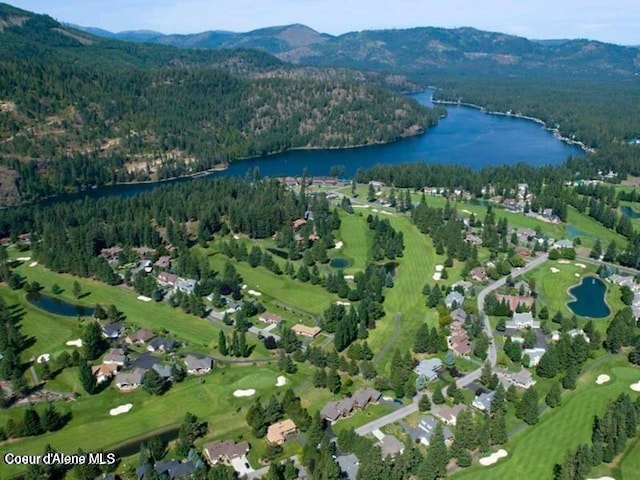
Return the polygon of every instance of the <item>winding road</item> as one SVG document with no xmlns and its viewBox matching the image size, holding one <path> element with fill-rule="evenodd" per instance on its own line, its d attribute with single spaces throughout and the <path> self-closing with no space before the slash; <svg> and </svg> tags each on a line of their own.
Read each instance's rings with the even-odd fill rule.
<svg viewBox="0 0 640 480">
<path fill-rule="evenodd" d="M 366 435 L 389 424 L 396 422 L 418 411 L 418 402 L 423 394 L 417 394 L 411 403 L 389 414 L 372 421 L 356 429 L 355 432 L 359 435 Z M 484 301 L 488 294 L 502 286 L 506 283 L 507 276 L 505 276 L 487 286 L 478 293 L 477 301 L 479 314 L 482 315 L 485 331 L 489 339 L 489 350 L 487 358 L 492 366 L 495 366 L 497 362 L 497 349 L 493 337 L 493 332 L 490 323 L 489 317 L 483 313 Z M 523 275 L 538 267 L 548 260 L 548 254 L 544 253 L 530 262 L 524 267 L 512 273 L 510 277 L 514 278 Z M 456 383 L 458 387 L 464 387 L 480 378 L 482 367 L 479 368 L 458 379 Z"/>
</svg>

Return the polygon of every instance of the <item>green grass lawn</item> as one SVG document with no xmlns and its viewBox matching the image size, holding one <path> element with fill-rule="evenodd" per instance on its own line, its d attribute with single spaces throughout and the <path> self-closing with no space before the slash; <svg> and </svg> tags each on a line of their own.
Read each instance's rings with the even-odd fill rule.
<svg viewBox="0 0 640 480">
<path fill-rule="evenodd" d="M 620 393 L 625 392 L 634 398 L 638 395 L 629 389 L 629 385 L 640 378 L 640 369 L 631 366 L 624 357 L 615 357 L 593 369 L 579 379 L 577 391 L 563 394 L 561 407 L 554 409 L 547 409 L 541 416 L 539 423 L 533 427 L 528 427 L 510 439 L 505 448 L 510 453 L 508 457 L 489 467 L 482 467 L 475 460 L 473 466 L 451 477 L 457 479 L 475 479 L 510 480 L 514 478 L 529 479 L 541 479 L 552 478 L 554 464 L 562 462 L 568 449 L 574 449 L 581 443 L 589 443 L 591 436 L 591 429 L 594 415 L 602 415 L 608 403 Z M 599 386 L 595 384 L 595 378 L 602 373 L 607 373 L 612 377 L 611 381 Z M 635 469 L 638 461 L 633 460 L 628 468 Z M 637 475 L 627 478 L 639 478 Z"/>
<path fill-rule="evenodd" d="M 251 436 L 245 421 L 246 407 L 254 402 L 255 397 L 237 398 L 232 395 L 236 389 L 256 389 L 256 396 L 264 399 L 281 390 L 274 386 L 280 373 L 274 366 L 230 366 L 215 369 L 213 373 L 201 378 L 189 378 L 160 397 L 154 397 L 141 390 L 128 393 L 120 393 L 112 387 L 95 396 L 82 395 L 74 402 L 63 404 L 58 403 L 58 409 L 72 412 L 72 420 L 60 431 L 18 440 L 0 447 L 0 456 L 6 452 L 35 454 L 43 451 L 46 443 L 66 453 L 74 453 L 79 446 L 85 450 L 108 449 L 179 425 L 185 413 L 189 411 L 209 422 L 209 432 L 217 438 L 234 438 Z M 0 424 L 5 424 L 9 417 L 22 418 L 24 407 L 0 411 Z M 109 410 L 124 403 L 133 403 L 133 408 L 129 413 L 114 417 L 109 415 Z M 0 478 L 7 478 L 20 472 L 22 468 L 0 464 Z M 289 378 L 289 386 L 294 387 L 301 382 L 299 377 Z M 37 408 L 42 411 L 44 405 Z"/>
<path fill-rule="evenodd" d="M 341 215 L 341 225 L 335 239 L 344 242 L 342 249 L 331 251 L 331 257 L 342 257 L 348 259 L 351 263 L 349 267 L 344 271 L 347 273 L 354 273 L 359 270 L 361 271 L 365 269 L 368 262 L 373 239 L 371 233 L 365 220 L 369 212 L 365 209 L 355 209 L 355 213 L 350 215 L 345 213 Z"/>
</svg>

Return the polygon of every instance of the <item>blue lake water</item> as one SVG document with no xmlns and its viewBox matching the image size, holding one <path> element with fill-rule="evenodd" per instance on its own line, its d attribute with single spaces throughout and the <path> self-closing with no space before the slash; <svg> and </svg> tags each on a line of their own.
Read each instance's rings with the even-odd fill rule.
<svg viewBox="0 0 640 480">
<path fill-rule="evenodd" d="M 45 294 L 38 293 L 36 294 L 28 294 L 27 299 L 29 303 L 41 309 L 53 314 L 70 317 L 87 316 L 93 315 L 94 308 L 73 304 L 59 298 L 50 296 Z"/>
<path fill-rule="evenodd" d="M 635 219 L 640 218 L 640 213 L 639 213 L 631 207 L 629 206 L 623 206 L 622 205 L 621 210 L 623 214 L 631 219 Z"/>
<path fill-rule="evenodd" d="M 568 304 L 568 308 L 575 314 L 581 316 L 595 318 L 603 318 L 608 316 L 611 312 L 605 301 L 606 285 L 600 279 L 591 276 L 587 276 L 582 279 L 580 284 L 571 288 L 568 292 L 576 299 Z"/>
<path fill-rule="evenodd" d="M 350 263 L 347 259 L 338 257 L 337 258 L 333 258 L 330 262 L 330 266 L 337 269 L 342 269 L 347 268 L 350 264 Z"/>
<path fill-rule="evenodd" d="M 560 163 L 570 156 L 581 156 L 585 153 L 577 146 L 563 142 L 536 122 L 511 116 L 487 114 L 478 109 L 459 105 L 446 105 L 448 115 L 424 134 L 387 144 L 347 149 L 315 150 L 295 150 L 263 157 L 233 161 L 227 170 L 209 174 L 205 178 L 214 178 L 218 176 L 243 176 L 258 167 L 261 176 L 299 176 L 306 170 L 308 175 L 328 175 L 332 166 L 340 165 L 345 167 L 347 177 L 351 177 L 360 168 L 370 167 L 378 163 L 395 164 L 414 162 L 453 164 L 462 165 L 477 169 L 487 166 L 509 164 L 521 162 L 536 166 Z M 62 197 L 62 201 L 78 198 L 117 195 L 125 197 L 154 189 L 163 183 L 108 186 Z M 421 104 L 432 106 L 432 90 L 411 96 Z M 189 177 L 175 180 L 175 182 L 190 181 Z"/>
</svg>

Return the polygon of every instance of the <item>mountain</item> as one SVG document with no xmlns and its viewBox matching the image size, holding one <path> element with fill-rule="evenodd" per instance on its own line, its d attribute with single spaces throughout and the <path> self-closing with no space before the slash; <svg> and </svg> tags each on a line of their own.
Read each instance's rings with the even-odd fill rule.
<svg viewBox="0 0 640 480">
<path fill-rule="evenodd" d="M 269 154 L 295 148 L 336 148 L 388 142 L 401 137 L 418 134 L 437 121 L 442 112 L 426 109 L 409 98 L 367 83 L 385 83 L 401 86 L 404 80 L 394 75 L 369 74 L 334 68 L 293 67 L 264 52 L 253 50 L 199 50 L 130 42 L 97 37 L 60 24 L 51 18 L 0 4 L 0 191 L 0 206 L 81 189 L 87 186 L 126 181 L 155 180 L 206 170 L 239 158 Z M 304 37 L 286 29 L 279 31 L 288 42 L 305 43 Z"/>
<path fill-rule="evenodd" d="M 337 36 L 322 34 L 301 24 L 260 29 L 245 33 L 224 33 L 206 32 L 190 35 L 163 35 L 148 41 L 176 46 L 182 48 L 256 48 L 275 55 L 282 60 L 298 64 L 392 71 L 398 73 L 413 74 L 431 71 L 494 73 L 499 72 L 521 74 L 526 71 L 549 74 L 604 76 L 620 75 L 627 76 L 635 75 L 640 69 L 640 53 L 637 48 L 610 44 L 589 40 L 532 40 L 512 35 L 483 31 L 468 27 L 451 29 L 431 27 L 353 32 Z M 122 34 L 114 34 L 117 38 L 126 38 Z"/>
</svg>

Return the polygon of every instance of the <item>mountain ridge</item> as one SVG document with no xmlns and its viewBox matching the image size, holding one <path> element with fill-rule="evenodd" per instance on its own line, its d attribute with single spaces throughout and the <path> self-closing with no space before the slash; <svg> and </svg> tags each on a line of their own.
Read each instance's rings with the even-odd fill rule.
<svg viewBox="0 0 640 480">
<path fill-rule="evenodd" d="M 484 31 L 473 27 L 446 28 L 438 27 L 417 27 L 405 29 L 381 29 L 350 32 L 335 36 L 319 32 L 300 23 L 259 29 L 243 33 L 229 32 L 222 34 L 211 31 L 194 34 L 163 35 L 145 40 L 183 48 L 210 49 L 235 48 L 249 48 L 263 50 L 285 61 L 298 64 L 392 71 L 406 74 L 419 73 L 429 69 L 455 71 L 472 68 L 487 72 L 497 68 L 502 71 L 542 70 L 577 75 L 636 75 L 640 70 L 640 53 L 636 47 L 619 45 L 586 39 L 553 39 L 531 40 L 524 37 L 497 32 Z M 113 34 L 133 40 L 130 34 Z"/>
</svg>

